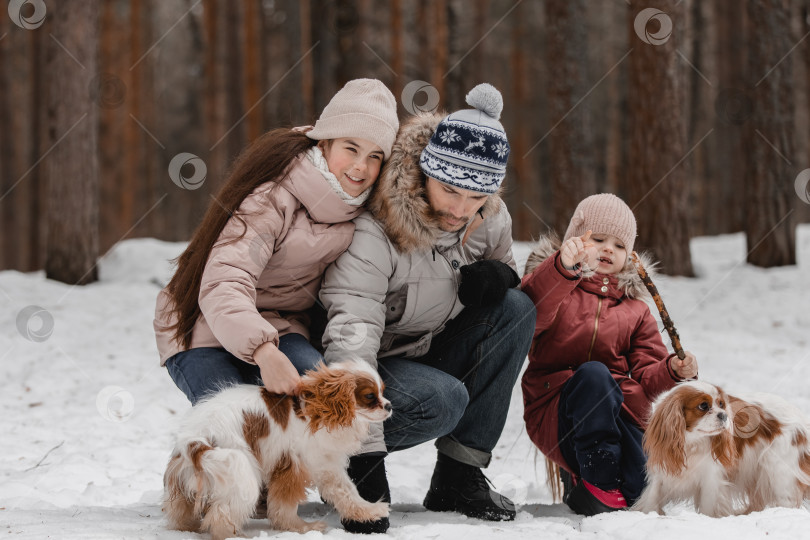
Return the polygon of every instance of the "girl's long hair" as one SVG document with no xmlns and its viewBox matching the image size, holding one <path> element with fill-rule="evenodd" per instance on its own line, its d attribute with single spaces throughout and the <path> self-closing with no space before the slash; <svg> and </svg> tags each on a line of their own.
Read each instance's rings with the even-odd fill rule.
<svg viewBox="0 0 810 540">
<path fill-rule="evenodd" d="M 186 349 L 190 348 L 193 329 L 201 313 L 198 301 L 203 271 L 211 250 L 229 219 L 233 217 L 240 220 L 245 227 L 241 236 L 226 243 L 231 243 L 243 237 L 246 231 L 246 223 L 236 212 L 245 198 L 259 186 L 267 182 L 279 183 L 287 174 L 294 159 L 317 143 L 302 132 L 284 128 L 280 128 L 265 133 L 241 152 L 232 165 L 226 182 L 208 208 L 202 222 L 196 230 L 187 248 L 174 262 L 178 268 L 166 288 L 171 301 L 166 309 L 176 316 L 176 321 L 170 328 L 174 333 L 174 339 Z"/>
</svg>

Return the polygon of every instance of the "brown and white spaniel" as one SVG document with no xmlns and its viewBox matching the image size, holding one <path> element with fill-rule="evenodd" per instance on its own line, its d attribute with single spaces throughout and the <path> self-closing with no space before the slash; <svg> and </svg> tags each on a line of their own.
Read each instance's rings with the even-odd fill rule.
<svg viewBox="0 0 810 540">
<path fill-rule="evenodd" d="M 388 515 L 388 504 L 381 502 L 370 503 L 361 498 L 346 472 L 349 456 L 356 452 L 367 435 L 370 423 L 382 421 L 391 416 L 391 404 L 383 395 L 383 383 L 375 370 L 364 362 L 346 362 L 327 366 L 321 365 L 303 376 L 297 396 L 273 394 L 259 386 L 241 385 L 228 388 L 193 407 L 184 418 L 164 478 L 164 508 L 171 529 L 210 532 L 215 540 L 237 535 L 253 512 L 263 486 L 267 489 L 267 516 L 272 528 L 301 532 L 325 529 L 325 522 L 306 522 L 297 516 L 297 507 L 306 497 L 305 488 L 315 485 L 325 500 L 333 504 L 342 518 L 357 521 L 372 521 Z"/>
<path fill-rule="evenodd" d="M 663 513 L 663 508 L 668 502 L 693 501 L 696 511 L 715 517 L 758 511 L 770 506 L 799 507 L 810 494 L 810 426 L 799 410 L 777 396 L 763 393 L 752 394 L 744 400 L 727 394 L 717 386 L 699 381 L 689 381 L 678 385 L 660 396 L 654 402 L 650 422 L 644 436 L 644 449 L 648 456 L 647 469 L 648 484 L 633 508 L 642 511 Z"/>
</svg>

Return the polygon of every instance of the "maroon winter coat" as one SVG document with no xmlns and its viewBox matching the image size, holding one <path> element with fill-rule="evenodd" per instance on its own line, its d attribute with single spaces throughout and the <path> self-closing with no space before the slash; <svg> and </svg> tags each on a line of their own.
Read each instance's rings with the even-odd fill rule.
<svg viewBox="0 0 810 540">
<path fill-rule="evenodd" d="M 536 327 L 529 355 L 530 362 L 522 380 L 524 403 L 524 418 L 530 438 L 545 455 L 564 468 L 569 469 L 558 447 L 558 409 L 561 390 L 579 365 L 589 361 L 599 361 L 606 365 L 623 391 L 624 401 L 622 414 L 644 429 L 646 425 L 651 401 L 660 393 L 670 388 L 681 379 L 671 370 L 669 360 L 671 356 L 664 345 L 655 320 L 645 302 L 638 298 L 649 295 L 631 265 L 618 275 L 593 274 L 589 277 L 572 277 L 563 269 L 552 239 L 545 238 L 530 256 L 522 283 L 522 289 L 537 305 Z"/>
</svg>

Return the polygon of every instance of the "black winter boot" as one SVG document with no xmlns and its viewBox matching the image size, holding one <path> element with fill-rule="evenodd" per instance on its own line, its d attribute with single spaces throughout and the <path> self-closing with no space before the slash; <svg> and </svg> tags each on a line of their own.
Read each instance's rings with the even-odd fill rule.
<svg viewBox="0 0 810 540">
<path fill-rule="evenodd" d="M 490 489 L 489 482 L 479 468 L 459 462 L 439 452 L 429 491 L 422 504 L 430 511 L 456 511 L 470 517 L 491 521 L 512 521 L 516 515 L 514 504 L 509 499 Z"/>
<path fill-rule="evenodd" d="M 569 497 L 573 489 L 577 482 L 571 474 L 566 470 L 561 467 L 559 470 L 560 474 L 560 478 L 563 485 L 563 492 L 562 499 L 563 503 L 567 503 Z"/>
<path fill-rule="evenodd" d="M 569 494 L 564 500 L 571 510 L 580 515 L 591 516 L 602 513 L 619 511 L 627 508 L 627 504 L 621 492 L 617 489 L 606 491 L 600 489 L 595 486 L 589 484 L 580 477 Z"/>
<path fill-rule="evenodd" d="M 359 454 L 350 458 L 347 473 L 357 488 L 360 496 L 368 502 L 377 502 L 381 501 L 390 503 L 391 499 L 384 463 L 385 454 L 381 453 Z M 374 521 L 366 521 L 340 520 L 347 532 L 364 534 L 385 533 L 389 527 L 389 520 L 386 516 Z"/>
</svg>

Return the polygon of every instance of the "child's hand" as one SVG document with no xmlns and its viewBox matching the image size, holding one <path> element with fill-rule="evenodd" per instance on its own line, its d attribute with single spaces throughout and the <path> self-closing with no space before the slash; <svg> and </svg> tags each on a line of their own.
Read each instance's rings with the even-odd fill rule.
<svg viewBox="0 0 810 540">
<path fill-rule="evenodd" d="M 562 265 L 566 268 L 571 269 L 584 262 L 595 259 L 597 255 L 597 251 L 595 245 L 589 241 L 593 231 L 589 230 L 581 237 L 573 237 L 563 243 L 560 249 L 560 258 Z"/>
<path fill-rule="evenodd" d="M 671 363 L 671 367 L 675 374 L 684 379 L 691 379 L 696 377 L 698 373 L 698 364 L 695 356 L 686 350 L 685 354 L 685 358 L 682 360 L 676 356 L 673 356 L 670 361 Z"/>
</svg>

